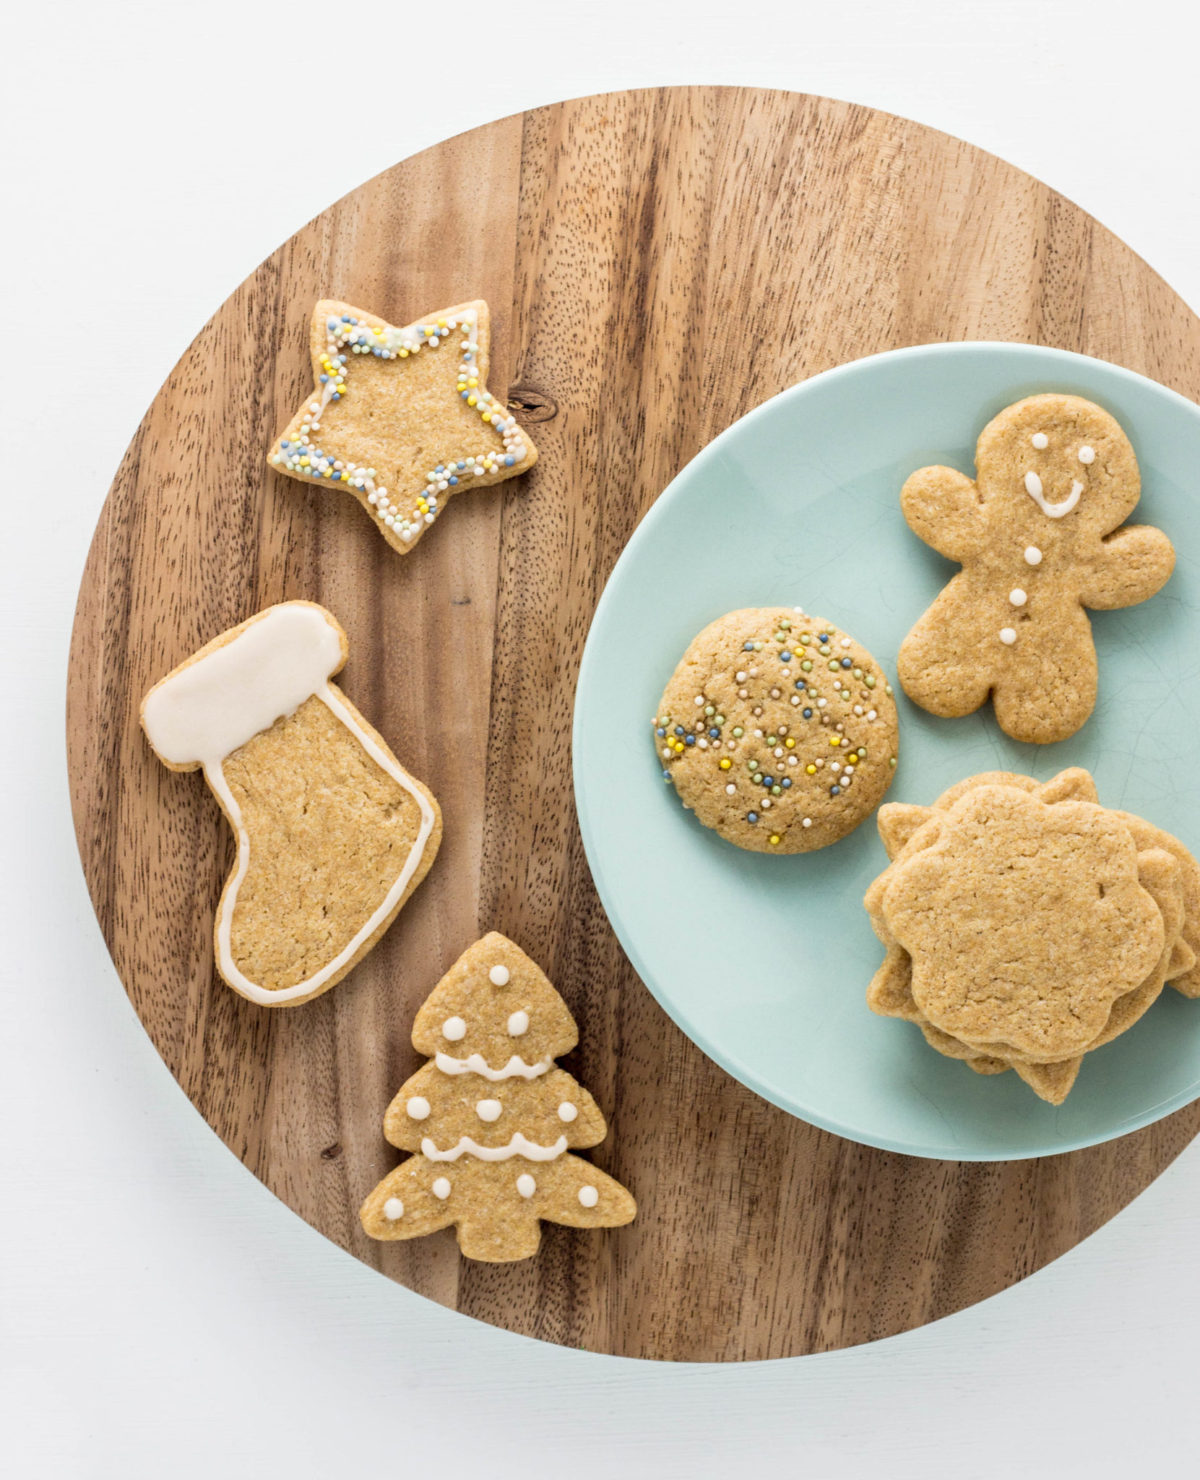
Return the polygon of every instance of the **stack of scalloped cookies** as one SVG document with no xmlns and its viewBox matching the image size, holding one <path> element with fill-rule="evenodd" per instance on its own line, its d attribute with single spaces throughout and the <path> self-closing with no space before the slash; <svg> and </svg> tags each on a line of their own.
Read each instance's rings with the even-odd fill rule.
<svg viewBox="0 0 1200 1480">
<path fill-rule="evenodd" d="M 916 1023 L 931 1047 L 984 1075 L 1012 1070 L 1044 1100 L 1059 1105 L 1071 1089 L 1085 1054 L 1110 1042 L 1137 1022 L 1168 984 L 1187 998 L 1200 997 L 1200 865 L 1175 837 L 1130 814 L 1101 807 L 1089 773 L 1070 768 L 1042 785 L 1023 775 L 999 772 L 967 778 L 944 793 L 930 808 L 893 803 L 879 810 L 879 829 L 891 862 L 866 893 L 865 904 L 887 954 L 867 993 L 872 1011 Z"/>
</svg>

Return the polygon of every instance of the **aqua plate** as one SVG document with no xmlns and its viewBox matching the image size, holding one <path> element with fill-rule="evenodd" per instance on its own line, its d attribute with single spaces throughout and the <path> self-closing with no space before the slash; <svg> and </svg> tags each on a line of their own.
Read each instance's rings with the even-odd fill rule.
<svg viewBox="0 0 1200 1480">
<path fill-rule="evenodd" d="M 1061 1153 L 1114 1138 L 1157 1120 L 1200 1096 L 1200 1007 L 1168 989 L 1135 1028 L 1086 1058 L 1075 1087 L 1061 1108 L 1044 1104 L 1012 1073 L 983 1077 L 927 1048 L 916 1027 L 870 1013 L 865 990 L 883 955 L 862 905 L 863 892 L 888 861 L 871 818 L 844 840 L 815 854 L 774 857 L 740 851 L 699 825 L 663 779 L 649 724 L 666 681 L 694 634 L 729 609 L 794 604 L 840 625 L 866 645 L 893 679 L 899 642 L 956 569 L 910 533 L 900 513 L 899 490 L 913 469 L 940 462 L 973 474 L 975 436 L 997 411 L 1027 394 L 1056 391 L 1088 396 L 1112 412 L 1133 441 L 1144 483 L 1134 519 L 1164 528 L 1179 552 L 1176 571 L 1162 594 L 1135 608 L 1091 614 L 1100 663 L 1100 698 L 1092 718 L 1072 739 L 1045 747 L 1016 743 L 999 730 L 989 708 L 957 721 L 931 717 L 900 694 L 900 759 L 888 800 L 927 804 L 965 775 L 1002 768 L 1046 779 L 1068 765 L 1091 771 L 1105 805 L 1132 810 L 1200 851 L 1200 620 L 1200 409 L 1169 389 L 1110 364 L 1050 348 L 1000 343 L 956 343 L 897 350 L 844 365 L 785 391 L 733 425 L 682 470 L 646 515 L 620 558 L 598 605 L 579 672 L 573 742 L 576 799 L 585 848 L 603 905 L 637 973 L 684 1032 L 724 1069 L 769 1101 L 819 1127 L 876 1147 L 929 1158 L 997 1160 Z"/>
</svg>

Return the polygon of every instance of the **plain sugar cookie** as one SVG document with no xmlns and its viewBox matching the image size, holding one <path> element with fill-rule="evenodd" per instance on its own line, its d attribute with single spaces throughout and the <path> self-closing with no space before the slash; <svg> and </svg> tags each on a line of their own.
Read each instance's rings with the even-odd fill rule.
<svg viewBox="0 0 1200 1480">
<path fill-rule="evenodd" d="M 810 852 L 840 840 L 874 810 L 888 789 L 897 763 L 898 721 L 892 688 L 872 655 L 841 629 L 798 608 L 774 607 L 733 611 L 710 624 L 691 643 L 667 685 L 652 724 L 662 774 L 701 823 L 735 845 L 751 851 L 789 853 Z"/>
</svg>

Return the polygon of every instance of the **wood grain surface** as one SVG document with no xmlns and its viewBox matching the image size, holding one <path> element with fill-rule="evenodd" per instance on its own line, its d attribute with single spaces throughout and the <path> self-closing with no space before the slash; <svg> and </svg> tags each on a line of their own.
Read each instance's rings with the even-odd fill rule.
<svg viewBox="0 0 1200 1480">
<path fill-rule="evenodd" d="M 1200 400 L 1200 321 L 1134 254 L 1067 200 L 1002 162 L 932 130 L 864 108 L 781 92 L 696 87 L 593 96 L 501 120 L 396 165 L 321 214 L 254 272 L 200 333 L 148 411 L 104 506 L 80 592 L 69 678 L 69 764 L 78 841 L 92 897 L 119 974 L 150 1036 L 189 1097 L 231 1149 L 291 1208 L 352 1254 L 434 1300 L 515 1331 L 590 1350 L 661 1359 L 736 1360 L 814 1352 L 884 1336 L 945 1315 L 1025 1277 L 1093 1231 L 1149 1183 L 1200 1128 L 1200 1105 L 1108 1146 L 1031 1163 L 967 1164 L 921 1161 L 854 1145 L 789 1118 L 716 1069 L 667 1019 L 624 960 L 590 882 L 571 800 L 570 727 L 577 665 L 599 591 L 635 525 L 679 468 L 734 419 L 791 383 L 854 357 L 921 342 L 984 337 L 1046 343 L 1120 362 Z M 235 996 L 213 974 L 210 928 L 232 841 L 202 777 L 167 772 L 137 729 L 137 702 L 151 683 L 212 636 L 270 603 L 296 596 L 328 604 L 351 638 L 343 687 L 443 805 L 446 842 L 431 874 L 377 949 L 333 992 L 297 1010 L 263 1010 Z M 486 928 L 508 933 L 546 969 L 580 1022 L 581 1046 L 564 1063 L 598 1098 L 611 1130 L 592 1158 L 635 1191 L 641 1214 L 629 1229 L 597 1233 L 548 1227 L 537 1258 L 505 1268 L 461 1261 L 451 1234 L 381 1246 L 361 1234 L 356 1207 L 398 1156 L 382 1139 L 381 1115 L 419 1059 L 408 1040 L 412 1015 L 447 965 Z M 340 297 L 398 322 L 477 295 L 490 301 L 496 329 L 490 386 L 528 423 L 542 455 L 531 475 L 458 499 L 413 556 L 399 561 L 354 501 L 270 474 L 263 453 L 308 388 L 307 321 L 318 296 Z"/>
</svg>

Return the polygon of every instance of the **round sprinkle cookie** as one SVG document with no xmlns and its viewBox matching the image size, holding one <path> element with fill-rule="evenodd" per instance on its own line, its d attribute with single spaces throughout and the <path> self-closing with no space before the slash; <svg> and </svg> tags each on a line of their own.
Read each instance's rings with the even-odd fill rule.
<svg viewBox="0 0 1200 1480">
<path fill-rule="evenodd" d="M 896 766 L 898 723 L 892 687 L 872 655 L 841 629 L 796 607 L 735 610 L 713 622 L 693 640 L 667 685 L 652 723 L 662 773 L 699 821 L 739 847 L 758 852 L 811 852 L 841 839 L 875 809 L 888 789 Z"/>
</svg>

